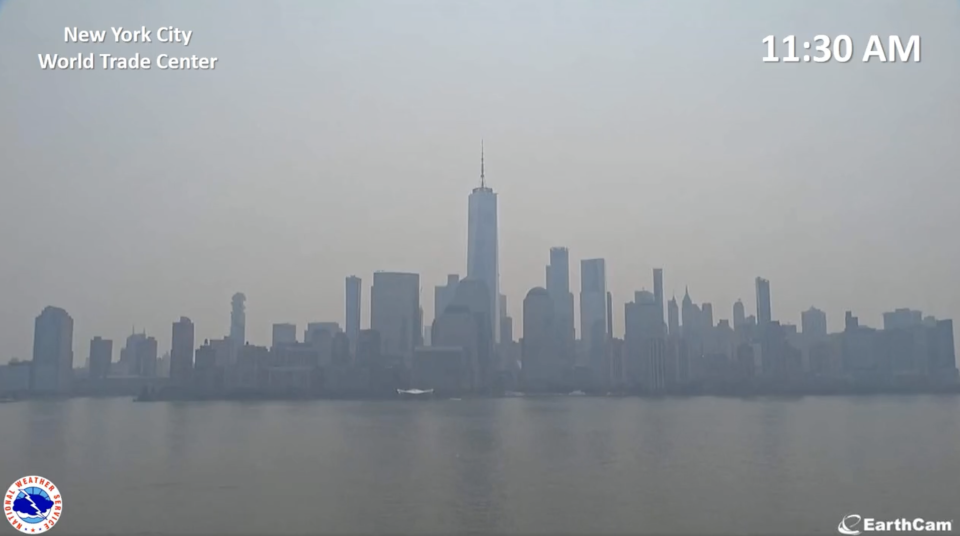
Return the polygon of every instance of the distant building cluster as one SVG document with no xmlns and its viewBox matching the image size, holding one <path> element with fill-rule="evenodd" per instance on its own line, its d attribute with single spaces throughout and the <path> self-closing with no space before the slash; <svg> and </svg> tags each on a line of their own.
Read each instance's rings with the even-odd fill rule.
<svg viewBox="0 0 960 536">
<path fill-rule="evenodd" d="M 882 330 L 862 326 L 851 312 L 846 313 L 843 332 L 828 334 L 826 314 L 814 307 L 802 313 L 800 328 L 773 318 L 770 281 L 756 277 L 755 314 L 748 316 L 741 300 L 733 304 L 732 321 L 715 319 L 711 303 L 696 304 L 687 290 L 679 304 L 675 296 L 665 303 L 662 269 L 652 270 L 653 291 L 639 290 L 623 308 L 625 331 L 622 339 L 613 337 L 613 298 L 607 287 L 605 259 L 584 259 L 580 265 L 579 327 L 574 322 L 574 297 L 570 290 L 570 255 L 565 247 L 550 248 L 543 287 L 532 288 L 522 301 L 523 332 L 517 341 L 499 282 L 497 195 L 486 184 L 481 155 L 481 183 L 469 196 L 467 277 L 451 274 L 434 292 L 435 319 L 424 327 L 418 273 L 374 272 L 369 301 L 370 329 L 361 329 L 362 280 L 356 275 L 345 278 L 344 328 L 337 322 L 308 323 L 300 338 L 296 324 L 274 323 L 270 347 L 250 345 L 246 338 L 246 296 L 239 292 L 231 298 L 229 333 L 221 339 L 196 341 L 194 323 L 185 316 L 173 323 L 170 353 L 159 356 L 157 338 L 133 331 L 113 361 L 114 342 L 97 336 L 90 341 L 87 368 L 75 371 L 72 317 L 62 308 L 46 307 L 35 320 L 33 359 L 0 367 L 0 396 L 138 393 L 153 398 L 303 397 L 389 397 L 408 389 L 429 390 L 440 395 L 588 392 L 610 394 L 710 393 L 714 394 L 825 393 L 955 389 L 958 383 L 952 320 L 940 320 L 906 308 L 884 313 Z"/>
</svg>

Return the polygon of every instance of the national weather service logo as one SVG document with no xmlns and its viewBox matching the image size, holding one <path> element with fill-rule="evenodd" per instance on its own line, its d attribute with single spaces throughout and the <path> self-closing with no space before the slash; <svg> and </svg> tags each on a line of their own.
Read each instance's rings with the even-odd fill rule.
<svg viewBox="0 0 960 536">
<path fill-rule="evenodd" d="M 25 534 L 38 534 L 47 532 L 55 525 L 62 515 L 63 502 L 60 492 L 52 482 L 39 476 L 27 476 L 16 481 L 9 488 L 4 497 L 4 514 L 13 527 Z"/>
</svg>

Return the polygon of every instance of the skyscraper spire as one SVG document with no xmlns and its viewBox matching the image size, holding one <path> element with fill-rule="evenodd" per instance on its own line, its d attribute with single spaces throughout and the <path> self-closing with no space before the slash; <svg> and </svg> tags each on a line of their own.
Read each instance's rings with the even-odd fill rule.
<svg viewBox="0 0 960 536">
<path fill-rule="evenodd" d="M 483 140 L 481 140 L 481 171 L 480 175 L 481 181 L 481 188 L 485 188 L 485 181 L 484 158 L 484 147 Z"/>
</svg>

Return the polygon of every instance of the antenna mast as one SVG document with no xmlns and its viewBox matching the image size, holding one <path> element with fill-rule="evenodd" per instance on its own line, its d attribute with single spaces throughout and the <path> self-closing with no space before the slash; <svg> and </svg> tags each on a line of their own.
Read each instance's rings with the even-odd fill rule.
<svg viewBox="0 0 960 536">
<path fill-rule="evenodd" d="M 481 181 L 481 188 L 485 188 L 485 180 L 484 157 L 484 147 L 483 140 L 481 140 L 481 171 L 480 175 Z"/>
</svg>

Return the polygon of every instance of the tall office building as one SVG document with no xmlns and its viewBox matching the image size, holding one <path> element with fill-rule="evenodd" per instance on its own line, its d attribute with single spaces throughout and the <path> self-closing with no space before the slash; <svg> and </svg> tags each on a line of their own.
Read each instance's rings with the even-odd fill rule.
<svg viewBox="0 0 960 536">
<path fill-rule="evenodd" d="M 801 325 L 802 333 L 805 337 L 812 338 L 825 338 L 827 335 L 827 324 L 826 313 L 812 306 L 810 309 L 801 313 Z"/>
<path fill-rule="evenodd" d="M 495 360 L 496 348 L 493 337 L 494 331 L 492 324 L 492 319 L 494 315 L 490 309 L 489 291 L 484 280 L 468 278 L 459 282 L 454 298 L 450 306 L 469 313 L 475 326 L 477 349 L 475 353 L 475 362 L 474 387 L 482 391 L 486 391 L 491 387 L 497 367 Z"/>
<path fill-rule="evenodd" d="M 384 357 L 392 359 L 402 359 L 409 364 L 414 348 L 421 344 L 422 332 L 419 299 L 419 273 L 381 272 L 374 273 L 371 294 L 371 328 L 379 333 L 381 344 L 381 352 Z"/>
<path fill-rule="evenodd" d="M 758 326 L 762 328 L 772 321 L 771 305 L 770 286 L 769 280 L 757 276 L 756 281 L 757 319 Z"/>
<path fill-rule="evenodd" d="M 341 328 L 338 322 L 308 322 L 302 341 L 313 350 L 318 358 L 318 362 L 322 367 L 332 363 L 333 351 L 333 343 L 336 336 L 342 332 Z"/>
<path fill-rule="evenodd" d="M 479 389 L 481 385 L 481 359 L 482 347 L 480 330 L 481 324 L 474 313 L 466 306 L 453 301 L 434 320 L 431 331 L 432 343 L 434 348 L 456 348 L 460 350 L 460 355 L 451 355 L 448 364 L 453 369 L 448 372 L 457 378 L 457 383 L 469 390 Z M 485 293 L 482 297 L 482 308 L 486 303 Z M 485 283 L 478 281 L 476 282 L 485 287 Z"/>
<path fill-rule="evenodd" d="M 883 329 L 887 330 L 909 328 L 920 326 L 923 322 L 923 316 L 921 311 L 916 310 L 912 310 L 908 308 L 898 308 L 891 312 L 883 312 Z"/>
<path fill-rule="evenodd" d="M 633 389 L 641 388 L 653 392 L 660 391 L 665 387 L 667 379 L 667 364 L 664 326 L 660 306 L 656 300 L 655 294 L 647 291 L 635 292 L 635 301 L 625 304 L 624 363 L 624 375 L 628 386 Z"/>
<path fill-rule="evenodd" d="M 574 315 L 574 300 L 573 295 L 570 291 L 569 270 L 569 252 L 567 248 L 561 247 L 552 247 L 550 251 L 550 263 L 546 268 L 546 289 L 554 305 L 555 311 L 555 321 L 558 331 L 571 346 L 575 338 Z"/>
<path fill-rule="evenodd" d="M 450 304 L 453 302 L 460 279 L 459 274 L 448 274 L 446 285 L 439 285 L 435 286 L 435 295 L 434 318 L 439 318 Z"/>
<path fill-rule="evenodd" d="M 35 391 L 47 393 L 64 393 L 69 392 L 72 380 L 73 356 L 72 344 L 73 328 L 73 319 L 65 310 L 57 307 L 47 306 L 35 320 L 33 355 L 31 366 L 31 388 Z"/>
<path fill-rule="evenodd" d="M 673 337 L 680 337 L 680 321 L 679 306 L 674 295 L 668 303 L 668 324 L 669 334 Z"/>
<path fill-rule="evenodd" d="M 277 323 L 272 325 L 272 341 L 271 348 L 276 348 L 285 345 L 297 344 L 297 339 L 296 324 L 290 323 Z"/>
<path fill-rule="evenodd" d="M 303 338 L 304 343 L 313 345 L 318 343 L 318 339 L 325 337 L 331 341 L 334 336 L 342 331 L 338 322 L 309 322 L 306 327 Z"/>
<path fill-rule="evenodd" d="M 128 376 L 155 377 L 157 370 L 158 348 L 156 338 L 147 336 L 143 333 L 133 333 L 127 338 L 125 346 L 120 353 L 120 362 Z"/>
<path fill-rule="evenodd" d="M 89 375 L 91 379 L 104 379 L 109 376 L 112 358 L 113 341 L 96 336 L 90 341 L 89 368 Z"/>
<path fill-rule="evenodd" d="M 662 268 L 653 268 L 653 278 L 654 296 L 660 312 L 661 322 L 664 322 L 664 305 L 663 282 L 663 272 Z"/>
<path fill-rule="evenodd" d="M 499 279 L 497 194 L 485 184 L 484 157 L 482 147 L 481 158 L 480 187 L 474 188 L 469 197 L 468 216 L 468 241 L 467 278 L 485 281 L 489 294 L 490 305 L 488 309 L 493 315 L 494 340 L 499 342 L 499 310 L 497 300 L 500 293 Z"/>
<path fill-rule="evenodd" d="M 607 293 L 605 277 L 605 259 L 588 259 L 581 261 L 581 281 L 580 308 L 581 340 L 588 363 L 592 366 L 602 365 L 601 361 L 605 350 L 608 326 L 607 321 Z"/>
<path fill-rule="evenodd" d="M 246 343 L 245 330 L 245 304 L 246 298 L 243 293 L 239 292 L 233 295 L 231 303 L 230 333 L 228 338 L 231 342 L 230 363 L 236 363 L 238 351 Z"/>
<path fill-rule="evenodd" d="M 950 318 L 945 320 L 937 320 L 933 326 L 928 328 L 929 334 L 930 357 L 931 361 L 930 366 L 931 372 L 942 373 L 949 372 L 950 376 L 955 377 L 957 364 L 956 362 L 955 347 L 953 328 L 953 322 Z"/>
<path fill-rule="evenodd" d="M 188 317 L 181 317 L 178 321 L 173 323 L 172 330 L 172 342 L 170 356 L 170 382 L 177 385 L 185 385 L 190 382 L 194 365 L 195 329 L 193 322 Z"/>
<path fill-rule="evenodd" d="M 509 316 L 501 316 L 501 342 L 498 366 L 503 366 L 506 362 L 504 361 L 508 352 L 509 352 L 514 341 L 513 332 L 513 319 Z"/>
<path fill-rule="evenodd" d="M 606 335 L 608 341 L 613 339 L 613 314 L 612 293 L 609 291 L 607 291 L 606 296 L 606 318 L 607 324 Z"/>
<path fill-rule="evenodd" d="M 361 287 L 362 279 L 356 276 L 348 276 L 345 281 L 345 331 L 348 338 L 351 349 L 355 351 L 357 340 L 359 335 L 361 318 L 361 298 L 362 294 Z"/>
<path fill-rule="evenodd" d="M 371 329 L 365 329 L 360 332 L 358 339 L 356 353 L 356 361 L 359 366 L 364 367 L 368 367 L 381 364 L 380 360 L 382 343 L 378 332 Z"/>
<path fill-rule="evenodd" d="M 701 312 L 700 308 L 693 302 L 689 294 L 689 290 L 687 287 L 681 305 L 681 315 L 683 336 L 686 338 L 691 338 L 700 334 L 700 326 L 701 322 L 700 318 Z"/>
<path fill-rule="evenodd" d="M 711 303 L 703 303 L 701 309 L 701 314 L 702 328 L 706 330 L 714 327 L 714 321 L 712 305 Z"/>
<path fill-rule="evenodd" d="M 512 317 L 509 316 L 507 304 L 507 296 L 502 294 L 499 297 L 500 323 L 501 344 L 507 345 L 513 342 L 513 336 Z"/>
<path fill-rule="evenodd" d="M 733 306 L 733 326 L 735 331 L 740 331 L 746 326 L 746 322 L 745 309 L 742 301 L 738 299 Z"/>
<path fill-rule="evenodd" d="M 140 376 L 145 377 L 158 377 L 158 360 L 159 356 L 158 347 L 158 343 L 155 337 L 150 336 L 145 339 L 138 349 L 140 366 L 141 364 Z"/>
<path fill-rule="evenodd" d="M 548 390 L 558 387 L 562 382 L 565 364 L 561 361 L 556 348 L 558 341 L 557 334 L 560 329 L 556 324 L 556 308 L 547 290 L 537 287 L 528 292 L 523 302 L 523 335 L 521 339 L 521 382 L 525 390 L 538 391 Z"/>
</svg>

